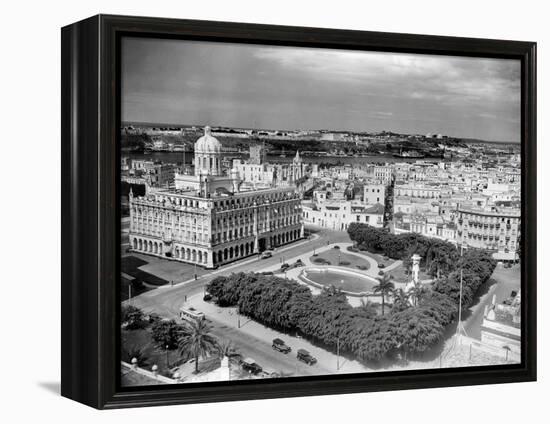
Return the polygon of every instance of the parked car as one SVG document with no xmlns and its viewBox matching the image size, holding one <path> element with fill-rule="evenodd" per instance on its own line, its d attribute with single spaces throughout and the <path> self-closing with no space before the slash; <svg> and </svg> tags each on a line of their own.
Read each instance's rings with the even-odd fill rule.
<svg viewBox="0 0 550 424">
<path fill-rule="evenodd" d="M 296 267 L 301 267 L 305 266 L 302 260 L 301 259 L 297 259 L 293 266 Z"/>
<path fill-rule="evenodd" d="M 273 349 L 283 353 L 287 354 L 291 352 L 291 348 L 287 345 L 285 343 L 282 339 L 276 338 L 274 338 L 272 343 L 272 347 Z"/>
<path fill-rule="evenodd" d="M 262 372 L 262 376 L 264 377 L 273 378 L 279 378 L 283 376 L 278 372 L 270 370 L 265 370 Z"/>
<path fill-rule="evenodd" d="M 310 354 L 307 350 L 303 349 L 298 349 L 297 354 L 297 359 L 311 366 L 317 363 L 317 359 Z"/>
<path fill-rule="evenodd" d="M 208 293 L 204 293 L 206 294 L 203 297 L 203 301 L 208 302 L 212 300 L 212 295 Z"/>
<path fill-rule="evenodd" d="M 272 257 L 272 252 L 270 251 L 265 251 L 261 254 L 260 258 L 263 259 L 267 259 Z"/>
<path fill-rule="evenodd" d="M 250 358 L 246 358 L 242 360 L 241 365 L 243 369 L 244 370 L 250 373 L 255 374 L 261 373 L 263 371 L 261 366 L 256 363 L 254 359 Z"/>
<path fill-rule="evenodd" d="M 378 268 L 385 268 L 385 264 L 381 263 L 379 263 L 378 266 Z"/>
<path fill-rule="evenodd" d="M 263 275 L 270 276 L 274 274 L 272 271 L 264 271 L 260 273 Z"/>
<path fill-rule="evenodd" d="M 283 263 L 281 266 L 281 270 L 283 270 L 283 271 L 291 267 L 290 266 L 288 263 Z"/>
<path fill-rule="evenodd" d="M 378 273 L 379 276 L 383 276 L 385 274 L 384 271 L 380 270 Z"/>
<path fill-rule="evenodd" d="M 332 247 L 334 248 L 332 249 L 340 249 L 340 246 L 336 245 Z"/>
</svg>

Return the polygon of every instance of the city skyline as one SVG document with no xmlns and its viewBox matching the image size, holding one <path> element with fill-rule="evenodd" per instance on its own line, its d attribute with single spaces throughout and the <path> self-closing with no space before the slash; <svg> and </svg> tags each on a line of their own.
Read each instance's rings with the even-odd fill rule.
<svg viewBox="0 0 550 424">
<path fill-rule="evenodd" d="M 511 60 L 332 50 L 184 41 L 124 38 L 122 52 L 122 120 L 129 122 L 150 122 L 205 125 L 210 123 L 221 126 L 248 128 L 294 129 L 325 129 L 339 131 L 376 132 L 384 130 L 410 134 L 440 133 L 449 136 L 506 142 L 520 142 L 520 62 Z"/>
</svg>

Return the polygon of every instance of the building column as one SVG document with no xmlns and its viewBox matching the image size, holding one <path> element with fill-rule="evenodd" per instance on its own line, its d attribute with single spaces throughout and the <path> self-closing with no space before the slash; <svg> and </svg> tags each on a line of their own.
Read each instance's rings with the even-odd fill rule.
<svg viewBox="0 0 550 424">
<path fill-rule="evenodd" d="M 214 256 L 216 253 L 212 251 L 208 250 L 205 254 L 205 262 L 206 268 L 214 268 Z"/>
<path fill-rule="evenodd" d="M 254 213 L 253 218 L 254 216 L 253 229 L 253 235 L 255 236 L 254 241 L 254 253 L 259 253 L 259 248 L 258 219 L 258 209 L 257 204 L 258 203 L 254 202 Z"/>
</svg>

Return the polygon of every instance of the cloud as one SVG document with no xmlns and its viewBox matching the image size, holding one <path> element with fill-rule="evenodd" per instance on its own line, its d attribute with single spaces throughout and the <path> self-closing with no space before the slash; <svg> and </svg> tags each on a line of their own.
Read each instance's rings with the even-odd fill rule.
<svg viewBox="0 0 550 424">
<path fill-rule="evenodd" d="M 344 85 L 353 85 L 362 91 L 374 94 L 385 93 L 390 96 L 409 97 L 413 99 L 430 99 L 440 102 L 478 102 L 486 101 L 519 102 L 519 82 L 520 68 L 519 61 L 495 59 L 473 58 L 412 54 L 348 51 L 322 49 L 304 49 L 271 47 L 258 49 L 255 54 L 258 59 L 268 61 L 289 71 L 305 75 L 312 79 Z"/>
<path fill-rule="evenodd" d="M 518 141 L 520 133 L 520 62 L 512 60 L 325 49 L 169 40 L 129 39 L 123 43 L 122 70 L 123 100 L 122 119 L 182 123 L 208 122 L 214 125 L 267 128 L 319 128 L 375 131 L 385 129 L 415 133 L 434 132 L 459 136 Z"/>
</svg>

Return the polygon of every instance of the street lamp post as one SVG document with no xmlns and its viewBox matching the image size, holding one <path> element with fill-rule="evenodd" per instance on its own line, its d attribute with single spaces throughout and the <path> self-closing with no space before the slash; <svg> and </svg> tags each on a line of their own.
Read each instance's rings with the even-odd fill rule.
<svg viewBox="0 0 550 424">
<path fill-rule="evenodd" d="M 458 322 L 456 332 L 456 337 L 457 341 L 463 332 L 465 336 L 467 335 L 462 322 L 462 304 L 463 282 L 463 263 L 464 259 L 463 255 L 464 249 L 464 238 L 468 233 L 467 231 L 463 231 L 460 250 L 461 265 L 460 270 L 460 275 L 459 298 Z"/>
<path fill-rule="evenodd" d="M 166 357 L 166 366 L 168 370 L 169 367 L 169 363 L 168 348 L 169 348 L 168 344 L 165 345 Z"/>
<path fill-rule="evenodd" d="M 238 328 L 242 327 L 241 326 L 240 321 L 240 309 L 241 308 L 237 307 L 237 311 L 238 323 Z"/>
<path fill-rule="evenodd" d="M 339 371 L 340 367 L 340 363 L 339 359 L 340 353 L 340 339 L 341 338 L 337 337 L 337 371 Z"/>
<path fill-rule="evenodd" d="M 194 266 L 194 279 L 197 280 L 197 265 L 195 261 Z"/>
</svg>

